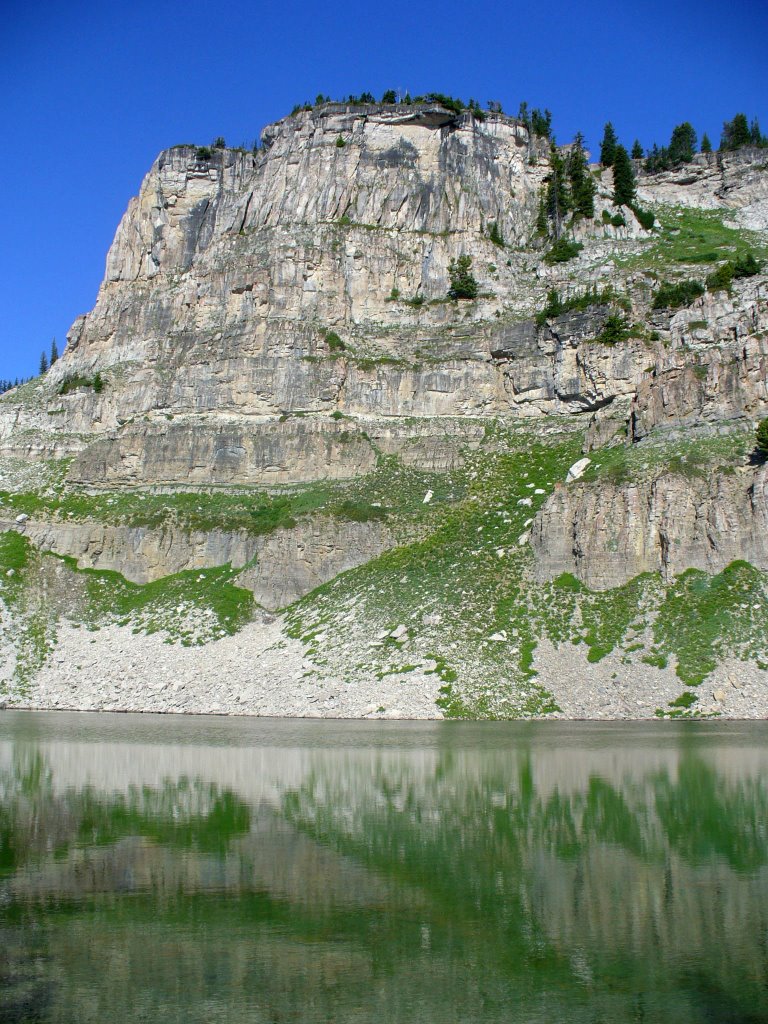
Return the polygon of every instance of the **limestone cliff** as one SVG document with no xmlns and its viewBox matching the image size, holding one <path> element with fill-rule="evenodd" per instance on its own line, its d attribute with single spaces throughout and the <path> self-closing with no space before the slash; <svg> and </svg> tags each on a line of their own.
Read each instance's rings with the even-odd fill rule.
<svg viewBox="0 0 768 1024">
<path fill-rule="evenodd" d="M 540 203 L 552 171 L 550 147 L 514 118 L 422 105 L 320 105 L 266 127 L 257 151 L 179 146 L 159 154 L 118 227 L 94 309 L 73 324 L 65 353 L 45 376 L 0 398 L 0 497 L 3 529 L 44 551 L 75 558 L 81 569 L 115 571 L 139 586 L 180 587 L 185 573 L 230 566 L 219 585 L 248 591 L 264 609 L 283 609 L 309 593 L 311 629 L 285 620 L 292 639 L 303 636 L 320 672 L 344 673 L 378 659 L 371 678 L 401 670 L 381 659 L 421 632 L 423 650 L 408 663 L 446 682 L 449 713 L 520 713 L 547 708 L 546 688 L 533 681 L 526 649 L 558 631 L 508 617 L 542 614 L 551 582 L 567 571 L 596 591 L 616 587 L 646 572 L 670 585 L 689 567 L 717 574 L 739 559 L 768 570 L 765 468 L 750 461 L 755 422 L 768 415 L 768 173 L 763 149 L 699 156 L 683 168 L 649 176 L 637 165 L 639 211 L 614 206 L 612 172 L 593 165 L 595 216 L 570 216 L 562 230 L 576 244 L 561 259 L 540 227 Z M 20 587 L 10 560 L 4 602 L 19 615 L 45 617 L 46 598 Z M 478 292 L 473 301 L 451 298 L 451 265 L 468 256 Z M 710 272 L 745 252 L 757 262 L 720 286 Z M 106 607 L 89 576 L 77 612 L 88 622 Z M 27 553 L 29 584 L 43 591 L 50 574 Z M 660 301 L 664 284 L 697 284 L 681 301 Z M 586 452 L 592 462 L 583 478 L 564 484 L 567 468 Z M 324 605 L 332 579 L 343 611 Z M 483 691 L 482 673 L 496 680 L 494 693 Z M 313 647 L 318 631 L 333 651 Z"/>
</svg>

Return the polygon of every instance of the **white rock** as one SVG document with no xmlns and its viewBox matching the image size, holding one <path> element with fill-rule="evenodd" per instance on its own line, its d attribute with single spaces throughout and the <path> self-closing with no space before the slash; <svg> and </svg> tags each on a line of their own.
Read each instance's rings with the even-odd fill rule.
<svg viewBox="0 0 768 1024">
<path fill-rule="evenodd" d="M 398 640 L 402 638 L 408 634 L 408 627 L 403 624 L 399 624 L 394 630 L 390 632 L 389 636 L 393 639 Z"/>
<path fill-rule="evenodd" d="M 491 635 L 489 638 L 491 641 L 502 642 L 507 642 L 507 635 L 505 631 L 501 630 Z"/>
<path fill-rule="evenodd" d="M 591 459 L 585 457 L 579 460 L 570 467 L 565 478 L 567 483 L 574 481 L 582 477 L 586 469 L 591 463 Z"/>
<path fill-rule="evenodd" d="M 520 535 L 517 542 L 519 546 L 524 546 L 530 539 L 531 534 L 529 530 Z"/>
<path fill-rule="evenodd" d="M 534 492 L 535 495 L 542 495 L 546 493 L 545 489 L 540 488 L 536 488 Z"/>
<path fill-rule="evenodd" d="M 518 506 L 532 506 L 532 498 L 524 498 L 517 501 Z"/>
<path fill-rule="evenodd" d="M 433 490 L 428 490 L 425 495 L 422 502 L 424 504 L 430 503 L 433 496 Z"/>
<path fill-rule="evenodd" d="M 20 513 L 22 514 L 17 515 L 16 520 L 15 520 L 17 524 L 21 524 L 27 521 L 29 518 L 28 514 L 24 513 Z"/>
</svg>

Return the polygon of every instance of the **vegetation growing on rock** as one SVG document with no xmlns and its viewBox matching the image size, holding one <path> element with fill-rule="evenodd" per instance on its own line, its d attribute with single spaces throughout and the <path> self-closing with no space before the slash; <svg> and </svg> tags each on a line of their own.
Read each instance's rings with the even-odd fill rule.
<svg viewBox="0 0 768 1024">
<path fill-rule="evenodd" d="M 454 299 L 475 299 L 478 294 L 478 284 L 471 270 L 472 262 L 472 257 L 463 253 L 449 264 L 449 275 L 450 281 L 449 296 Z"/>
<path fill-rule="evenodd" d="M 664 160 L 635 141 L 631 158 L 609 124 L 600 161 L 613 173 L 589 166 L 582 136 L 564 147 L 554 144 L 551 112 L 521 104 L 517 119 L 440 92 L 412 98 L 387 89 L 379 104 L 366 92 L 333 106 L 326 95 L 265 130 L 259 153 L 180 146 L 159 158 L 115 239 L 96 309 L 73 327 L 68 348 L 42 378 L 24 383 L 0 400 L 1 615 L 7 616 L 6 686 L 34 687 L 35 674 L 70 628 L 154 631 L 179 644 L 207 643 L 241 630 L 300 651 L 299 690 L 333 679 L 341 703 L 362 677 L 414 695 L 451 717 L 517 717 L 574 712 L 567 683 L 575 663 L 595 672 L 611 714 L 719 714 L 705 688 L 735 658 L 752 679 L 764 672 L 768 554 L 757 495 L 764 488 L 765 414 L 765 174 L 752 127 L 735 118 L 717 161 L 696 155 L 696 131 L 688 121 L 675 126 Z M 145 584 L 116 575 L 139 565 Z"/>
</svg>

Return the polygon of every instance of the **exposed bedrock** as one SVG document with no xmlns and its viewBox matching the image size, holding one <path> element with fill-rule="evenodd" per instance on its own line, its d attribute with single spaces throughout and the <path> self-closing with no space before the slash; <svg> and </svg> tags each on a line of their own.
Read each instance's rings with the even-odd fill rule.
<svg viewBox="0 0 768 1024">
<path fill-rule="evenodd" d="M 754 147 L 744 147 L 734 152 L 705 154 L 696 154 L 692 162 L 662 173 L 643 176 L 639 179 L 637 193 L 640 202 L 662 202 L 706 209 L 724 209 L 732 211 L 733 220 L 742 227 L 755 230 L 768 228 L 768 178 L 765 174 L 765 151 Z"/>
<path fill-rule="evenodd" d="M 671 348 L 667 351 L 662 350 L 651 372 L 645 375 L 638 387 L 631 410 L 630 435 L 634 441 L 642 440 L 653 431 L 675 431 L 721 424 L 727 429 L 730 422 L 739 419 L 757 420 L 768 414 L 768 283 L 763 275 L 737 283 L 731 296 L 724 292 L 706 293 L 690 307 L 675 314 L 669 325 Z"/>
<path fill-rule="evenodd" d="M 641 441 L 654 432 L 678 432 L 695 427 L 726 428 L 735 420 L 758 420 L 768 414 L 768 338 L 748 338 L 742 343 L 702 353 L 699 362 L 667 366 L 656 370 L 639 384 L 632 406 L 630 417 L 630 436 L 633 441 Z"/>
<path fill-rule="evenodd" d="M 237 579 L 238 585 L 252 590 L 257 603 L 270 610 L 286 606 L 340 573 L 369 561 L 396 544 L 390 531 L 383 522 L 349 522 L 329 516 L 316 516 L 299 521 L 292 529 L 282 529 L 270 534 L 254 535 L 244 531 L 187 531 L 173 527 L 155 528 L 106 525 L 92 522 L 71 524 L 29 521 L 21 525 L 0 521 L 0 530 L 16 529 L 42 550 L 74 558 L 80 568 L 117 571 L 131 582 L 142 584 L 182 571 L 207 568 L 229 564 L 235 569 L 247 566 Z"/>
<path fill-rule="evenodd" d="M 768 568 L 768 465 L 753 469 L 742 469 L 705 478 L 668 473 L 637 483 L 615 484 L 605 481 L 559 485 L 535 518 L 530 536 L 536 557 L 535 572 L 538 579 L 548 579 L 569 571 L 591 588 L 601 590 L 621 585 L 642 572 L 660 572 L 666 580 L 690 567 L 718 573 L 732 561 L 742 559 L 760 568 Z"/>
<path fill-rule="evenodd" d="M 611 311 L 608 307 L 598 306 L 586 311 L 563 314 L 538 327 L 534 321 L 525 321 L 500 330 L 493 340 L 491 353 L 503 373 L 505 390 L 510 409 L 547 412 L 576 413 L 599 408 L 616 399 L 632 395 L 646 372 L 649 360 L 648 343 L 640 339 L 629 339 L 620 346 L 606 345 L 597 340 Z"/>
<path fill-rule="evenodd" d="M 256 562 L 239 575 L 238 584 L 252 591 L 257 602 L 269 609 L 283 608 L 340 573 L 368 562 L 397 544 L 386 524 L 376 521 L 364 523 L 348 522 L 322 517 L 312 517 L 291 530 L 278 530 L 263 539 Z"/>
<path fill-rule="evenodd" d="M 246 485 L 270 488 L 322 480 L 345 480 L 373 471 L 380 455 L 397 455 L 405 465 L 429 471 L 447 471 L 462 463 L 464 450 L 478 445 L 485 431 L 481 421 L 445 418 L 352 420 L 315 416 L 292 416 L 274 420 L 213 416 L 208 418 L 156 419 L 131 425 L 112 437 L 101 438 L 75 457 L 68 470 L 68 481 L 95 489 L 129 486 L 173 486 L 183 488 L 202 488 L 219 485 Z"/>
</svg>

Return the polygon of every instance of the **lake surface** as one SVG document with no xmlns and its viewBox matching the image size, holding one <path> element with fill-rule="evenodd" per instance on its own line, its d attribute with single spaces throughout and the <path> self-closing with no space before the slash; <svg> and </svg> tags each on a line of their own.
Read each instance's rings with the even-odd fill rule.
<svg viewBox="0 0 768 1024">
<path fill-rule="evenodd" d="M 403 723 L 303 721 L 0 712 L 0 1022 L 340 1022 L 510 1022 L 616 1024 L 647 1022 L 754 1024 L 768 1020 L 768 724 Z"/>
</svg>

